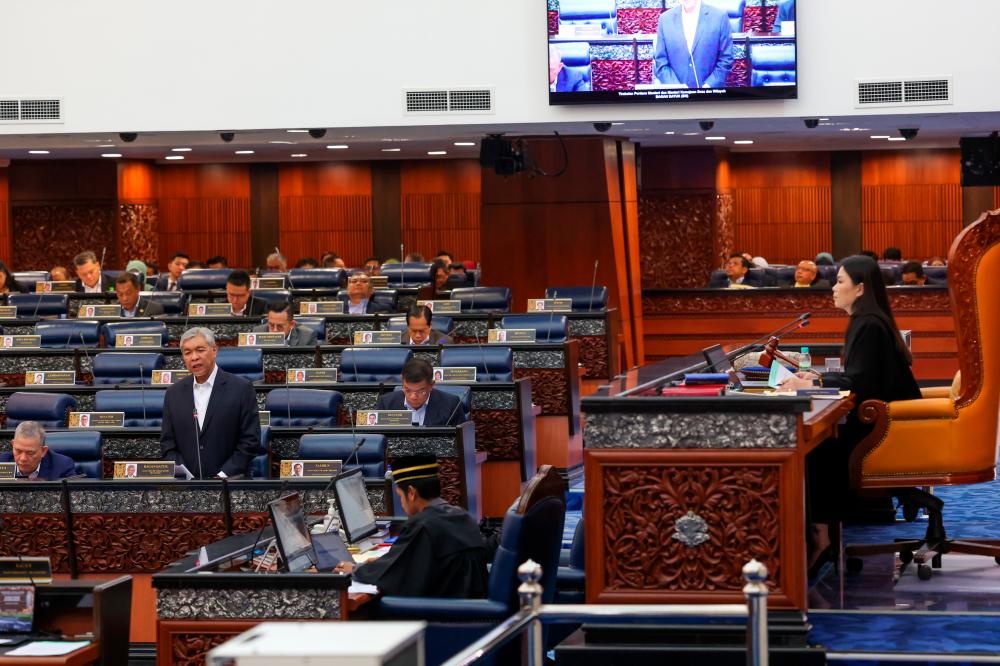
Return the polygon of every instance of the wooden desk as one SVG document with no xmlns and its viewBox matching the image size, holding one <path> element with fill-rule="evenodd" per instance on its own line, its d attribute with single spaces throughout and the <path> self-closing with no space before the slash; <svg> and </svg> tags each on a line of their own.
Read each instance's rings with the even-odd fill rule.
<svg viewBox="0 0 1000 666">
<path fill-rule="evenodd" d="M 20 666 L 83 666 L 100 662 L 100 646 L 97 642 L 88 645 L 63 656 L 41 657 L 7 657 L 5 653 L 16 649 L 16 647 L 6 648 L 0 648 L 0 665 L 13 664 Z"/>
</svg>

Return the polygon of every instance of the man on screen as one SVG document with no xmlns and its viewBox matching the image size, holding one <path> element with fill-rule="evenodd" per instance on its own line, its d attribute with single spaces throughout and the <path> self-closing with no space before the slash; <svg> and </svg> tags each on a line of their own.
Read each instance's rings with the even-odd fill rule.
<svg viewBox="0 0 1000 666">
<path fill-rule="evenodd" d="M 586 92 L 592 89 L 587 81 L 584 72 L 574 68 L 566 68 L 562 55 L 557 45 L 549 44 L 549 68 L 550 92 Z"/>
<path fill-rule="evenodd" d="M 680 5 L 662 14 L 659 19 L 656 39 L 654 43 L 654 75 L 657 82 L 664 84 L 680 84 L 688 88 L 724 88 L 733 64 L 732 28 L 726 12 L 697 0 L 682 0 Z"/>
</svg>

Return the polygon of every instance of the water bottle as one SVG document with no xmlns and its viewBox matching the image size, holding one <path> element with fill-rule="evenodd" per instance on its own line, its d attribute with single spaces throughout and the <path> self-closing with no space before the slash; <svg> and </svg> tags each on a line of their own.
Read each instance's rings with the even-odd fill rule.
<svg viewBox="0 0 1000 666">
<path fill-rule="evenodd" d="M 808 372 L 812 368 L 811 357 L 808 347 L 801 347 L 799 361 L 799 370 L 802 372 Z"/>
</svg>

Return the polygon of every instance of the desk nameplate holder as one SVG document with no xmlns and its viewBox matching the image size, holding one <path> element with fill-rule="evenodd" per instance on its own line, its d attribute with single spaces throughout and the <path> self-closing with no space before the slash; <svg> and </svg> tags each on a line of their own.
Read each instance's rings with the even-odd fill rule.
<svg viewBox="0 0 1000 666">
<path fill-rule="evenodd" d="M 477 367 L 445 367 L 433 366 L 433 380 L 436 384 L 437 382 L 446 383 L 464 383 L 477 381 L 476 379 Z"/>
<path fill-rule="evenodd" d="M 38 281 L 35 286 L 35 293 L 71 293 L 75 292 L 75 281 Z"/>
<path fill-rule="evenodd" d="M 46 371 L 30 370 L 25 373 L 25 386 L 75 386 L 76 382 L 76 375 L 75 371 Z"/>
<path fill-rule="evenodd" d="M 162 347 L 162 336 L 158 334 L 116 334 L 115 339 L 115 348 L 158 348 Z"/>
<path fill-rule="evenodd" d="M 280 462 L 279 475 L 281 479 L 298 479 L 319 478 L 328 479 L 340 474 L 343 464 L 341 460 L 309 460 L 287 459 Z"/>
<path fill-rule="evenodd" d="M 17 556 L 15 557 L 0 557 L 0 583 L 20 583 L 31 584 L 52 582 L 52 566 L 49 558 L 40 556 Z"/>
<path fill-rule="evenodd" d="M 412 413 L 408 410 L 371 410 L 365 411 L 361 410 L 357 411 L 356 422 L 357 427 L 373 426 L 390 427 L 411 427 L 413 423 Z"/>
<path fill-rule="evenodd" d="M 121 306 L 116 304 L 84 304 L 79 307 L 78 316 L 80 319 L 87 318 L 93 319 L 110 318 L 119 318 L 122 314 Z"/>
<path fill-rule="evenodd" d="M 255 277 L 251 279 L 251 290 L 255 291 L 262 290 L 281 290 L 285 288 L 285 277 Z"/>
<path fill-rule="evenodd" d="M 370 276 L 370 283 L 373 289 L 388 289 L 388 276 L 381 276 Z"/>
<path fill-rule="evenodd" d="M 4 335 L 0 337 L 0 348 L 5 349 L 40 349 L 41 335 Z"/>
<path fill-rule="evenodd" d="M 113 479 L 117 480 L 124 479 L 175 479 L 175 463 L 171 461 L 114 461 Z"/>
<path fill-rule="evenodd" d="M 270 426 L 271 420 L 271 412 L 267 410 L 259 410 L 259 422 L 261 427 L 266 427 Z"/>
<path fill-rule="evenodd" d="M 533 329 L 489 329 L 487 342 L 490 344 L 517 343 L 536 343 L 536 331 Z"/>
<path fill-rule="evenodd" d="M 300 303 L 299 312 L 300 315 L 314 315 L 345 314 L 345 303 L 338 300 L 336 301 L 309 301 Z"/>
<path fill-rule="evenodd" d="M 16 306 L 0 306 L 0 319 L 17 319 L 17 310 Z"/>
<path fill-rule="evenodd" d="M 358 346 L 377 345 L 401 345 L 401 331 L 354 331 L 353 336 L 353 344 Z"/>
<path fill-rule="evenodd" d="M 282 347 L 286 346 L 286 339 L 284 333 L 278 332 L 240 332 L 238 335 L 238 347 Z"/>
<path fill-rule="evenodd" d="M 98 412 L 69 412 L 68 427 L 80 429 L 97 428 L 124 428 L 124 412 Z"/>
<path fill-rule="evenodd" d="M 433 313 L 440 314 L 461 314 L 461 301 L 454 300 L 417 300 L 417 306 L 427 306 Z"/>
<path fill-rule="evenodd" d="M 188 315 L 192 317 L 200 317 L 204 316 L 215 317 L 222 316 L 227 317 L 231 315 L 232 311 L 229 303 L 193 303 L 188 305 Z"/>
<path fill-rule="evenodd" d="M 316 383 L 337 383 L 338 373 L 338 367 L 331 368 L 292 368 L 286 370 L 286 382 L 289 384 Z"/>
<path fill-rule="evenodd" d="M 572 312 L 572 299 L 564 298 L 554 298 L 552 299 L 528 299 L 527 304 L 527 312 L 564 313 L 568 313 Z"/>
<path fill-rule="evenodd" d="M 16 462 L 4 462 L 0 464 L 0 479 L 12 479 L 16 478 Z"/>
<path fill-rule="evenodd" d="M 184 370 L 152 370 L 151 377 L 151 385 L 170 385 L 177 382 L 190 375 L 190 371 Z"/>
</svg>

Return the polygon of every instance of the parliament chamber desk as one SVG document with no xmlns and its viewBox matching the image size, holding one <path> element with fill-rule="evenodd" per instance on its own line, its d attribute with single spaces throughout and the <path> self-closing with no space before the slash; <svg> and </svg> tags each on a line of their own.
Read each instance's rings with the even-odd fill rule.
<svg viewBox="0 0 1000 666">
<path fill-rule="evenodd" d="M 842 344 L 848 316 L 833 305 L 832 291 L 828 289 L 762 288 L 758 289 L 711 289 L 643 290 L 644 336 L 647 361 L 692 354 L 721 340 L 729 340 L 736 346 L 750 342 L 807 312 L 813 313 L 808 326 L 782 338 L 782 345 L 792 349 L 830 342 Z M 895 319 L 900 329 L 912 331 L 913 370 L 917 379 L 950 384 L 958 366 L 954 321 L 948 288 L 944 286 L 905 287 L 896 285 L 887 289 Z"/>
<path fill-rule="evenodd" d="M 771 608 L 806 610 L 806 547 L 804 457 L 809 450 L 836 432 L 837 423 L 853 408 L 853 397 L 837 401 L 814 401 L 806 397 L 726 396 L 716 398 L 622 395 L 619 381 L 583 400 L 585 460 L 586 599 L 588 603 L 742 603 L 742 565 L 752 557 L 768 566 Z M 698 355 L 664 362 L 642 369 L 660 377 L 704 362 Z"/>
</svg>

